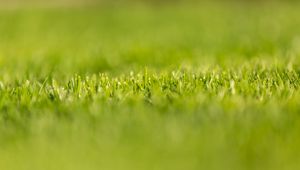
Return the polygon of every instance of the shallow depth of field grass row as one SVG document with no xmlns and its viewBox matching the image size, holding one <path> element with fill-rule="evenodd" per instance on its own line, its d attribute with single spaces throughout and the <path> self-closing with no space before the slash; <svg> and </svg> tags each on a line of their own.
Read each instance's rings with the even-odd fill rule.
<svg viewBox="0 0 300 170">
<path fill-rule="evenodd" d="M 202 73 L 194 73 L 186 71 L 176 71 L 161 73 L 149 73 L 146 68 L 143 72 L 136 74 L 132 72 L 130 74 L 117 77 L 113 77 L 103 74 L 88 76 L 83 76 L 75 75 L 66 82 L 60 82 L 48 77 L 41 81 L 35 80 L 16 81 L 8 83 L 1 82 L 1 102 L 16 102 L 16 104 L 25 105 L 32 103 L 44 102 L 42 100 L 56 101 L 61 102 L 77 100 L 93 100 L 93 98 L 102 98 L 105 100 L 110 100 L 121 101 L 136 95 L 141 95 L 147 101 L 151 102 L 153 96 L 161 98 L 166 97 L 172 101 L 172 96 L 176 97 L 185 96 L 197 96 L 198 94 L 207 95 L 213 97 L 231 97 L 238 96 L 262 100 L 266 100 L 272 98 L 285 99 L 297 93 L 300 85 L 300 74 L 299 70 L 279 68 L 274 67 L 269 69 L 258 69 L 252 70 L 248 68 L 232 70 L 213 69 Z"/>
<path fill-rule="evenodd" d="M 226 3 L 218 2 L 210 3 L 149 5 L 141 3 L 134 5 L 81 7 L 0 9 L 0 170 L 30 170 L 34 169 L 53 170 L 61 169 L 68 170 L 96 170 L 100 169 L 115 170 L 148 170 L 248 169 L 263 169 L 268 170 L 299 169 L 300 155 L 300 32 L 299 7 L 296 2 L 259 2 L 249 3 L 233 1 Z"/>
<path fill-rule="evenodd" d="M 166 114 L 166 110 L 173 108 L 173 111 L 183 115 L 200 114 L 205 115 L 207 111 L 196 113 L 206 107 L 213 107 L 215 103 L 219 105 L 217 109 L 209 112 L 225 112 L 236 112 L 236 114 L 241 114 L 245 108 L 252 110 L 248 107 L 254 106 L 255 107 L 262 106 L 266 103 L 275 104 L 275 108 L 270 109 L 271 114 L 280 106 L 296 112 L 300 109 L 295 105 L 299 104 L 299 98 L 300 74 L 299 70 L 292 69 L 280 68 L 273 66 L 269 68 L 263 68 L 258 65 L 256 69 L 242 68 L 233 70 L 216 68 L 202 72 L 194 73 L 182 70 L 160 73 L 151 72 L 146 69 L 142 72 L 138 73 L 131 73 L 114 77 L 103 74 L 87 76 L 82 76 L 76 75 L 64 82 L 57 81 L 51 77 L 47 77 L 43 80 L 30 80 L 6 82 L 6 83 L 1 82 L 1 93 L 0 102 L 2 129 L 4 133 L 14 136 L 14 133 L 10 134 L 5 131 L 7 122 L 17 130 L 19 125 L 24 125 L 24 128 L 19 127 L 21 131 L 25 131 L 29 130 L 26 124 L 30 122 L 32 117 L 41 118 L 45 116 L 42 110 L 47 109 L 53 115 L 63 120 L 74 119 L 81 119 L 82 116 L 92 118 L 99 114 L 109 105 L 126 109 L 139 105 L 148 109 L 152 109 L 160 114 Z M 74 105 L 84 110 L 79 115 L 75 114 Z M 145 110 L 133 111 L 133 114 L 139 114 Z M 94 111 L 89 111 L 90 107 L 96 107 Z M 111 114 L 116 111 L 113 109 Z"/>
</svg>

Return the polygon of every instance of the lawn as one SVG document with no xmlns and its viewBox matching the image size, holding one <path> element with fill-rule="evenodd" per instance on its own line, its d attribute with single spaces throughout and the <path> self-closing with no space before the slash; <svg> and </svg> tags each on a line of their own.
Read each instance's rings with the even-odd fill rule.
<svg viewBox="0 0 300 170">
<path fill-rule="evenodd" d="M 238 169 L 291 170 L 300 168 L 300 7 L 298 2 L 231 2 L 226 3 L 212 2 L 165 3 L 161 4 L 143 3 L 71 6 L 0 8 L 0 169 L 7 170 L 94 170 L 98 169 L 109 170 L 161 170 Z"/>
</svg>

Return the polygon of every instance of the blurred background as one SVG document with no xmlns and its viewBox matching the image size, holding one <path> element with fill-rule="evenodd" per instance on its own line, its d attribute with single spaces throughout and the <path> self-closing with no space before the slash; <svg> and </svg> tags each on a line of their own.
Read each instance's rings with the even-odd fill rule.
<svg viewBox="0 0 300 170">
<path fill-rule="evenodd" d="M 27 1 L 21 0 L 1 0 L 0 3 L 5 6 L 25 6 L 23 5 L 31 6 L 39 6 L 37 5 L 46 6 L 53 5 L 58 6 L 63 5 L 61 6 L 66 6 L 87 5 L 94 5 L 115 4 L 129 4 L 127 3 L 133 4 L 144 3 L 156 5 L 163 4 L 185 3 L 191 3 L 212 2 L 224 2 L 222 3 L 235 2 L 260 3 L 265 2 L 263 3 L 278 2 L 297 2 L 297 0 L 54 0 L 50 1 L 44 0 L 25 0 Z"/>
<path fill-rule="evenodd" d="M 226 66 L 229 62 L 232 67 L 258 59 L 267 63 L 278 63 L 282 65 L 299 65 L 300 37 L 299 2 L 294 0 L 222 0 L 117 0 L 113 1 L 105 0 L 29 0 L 25 1 L 17 0 L 2 1 L 0 3 L 0 72 L 3 80 L 13 77 L 20 78 L 25 74 L 33 78 L 51 75 L 61 78 L 75 74 L 92 74 L 102 72 L 113 74 L 127 73 L 131 71 L 137 71 L 147 67 L 154 70 L 185 68 L 186 69 L 200 69 L 211 66 Z"/>
</svg>

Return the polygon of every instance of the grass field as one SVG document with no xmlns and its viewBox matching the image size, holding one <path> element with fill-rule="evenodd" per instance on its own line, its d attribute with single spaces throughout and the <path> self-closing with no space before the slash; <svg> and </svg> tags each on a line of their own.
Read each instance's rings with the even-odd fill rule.
<svg viewBox="0 0 300 170">
<path fill-rule="evenodd" d="M 263 2 L 192 3 L 149 5 L 141 3 L 133 5 L 57 7 L 46 8 L 36 7 L 0 9 L 0 170 L 75 170 L 84 169 L 161 170 L 238 169 L 291 170 L 300 169 L 300 5 L 295 2 Z"/>
</svg>

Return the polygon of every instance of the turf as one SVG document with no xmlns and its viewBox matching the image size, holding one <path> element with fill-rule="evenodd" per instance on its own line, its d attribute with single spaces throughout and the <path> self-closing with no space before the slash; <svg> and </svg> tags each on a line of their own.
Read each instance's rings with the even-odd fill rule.
<svg viewBox="0 0 300 170">
<path fill-rule="evenodd" d="M 153 169 L 157 170 L 174 169 L 299 169 L 300 147 L 300 34 L 299 5 L 291 3 L 242 3 L 232 2 L 227 4 L 221 3 L 202 3 L 154 6 L 145 4 L 102 7 L 25 8 L 9 10 L 1 9 L 0 16 L 0 169 L 10 170 L 55 169 Z"/>
</svg>

